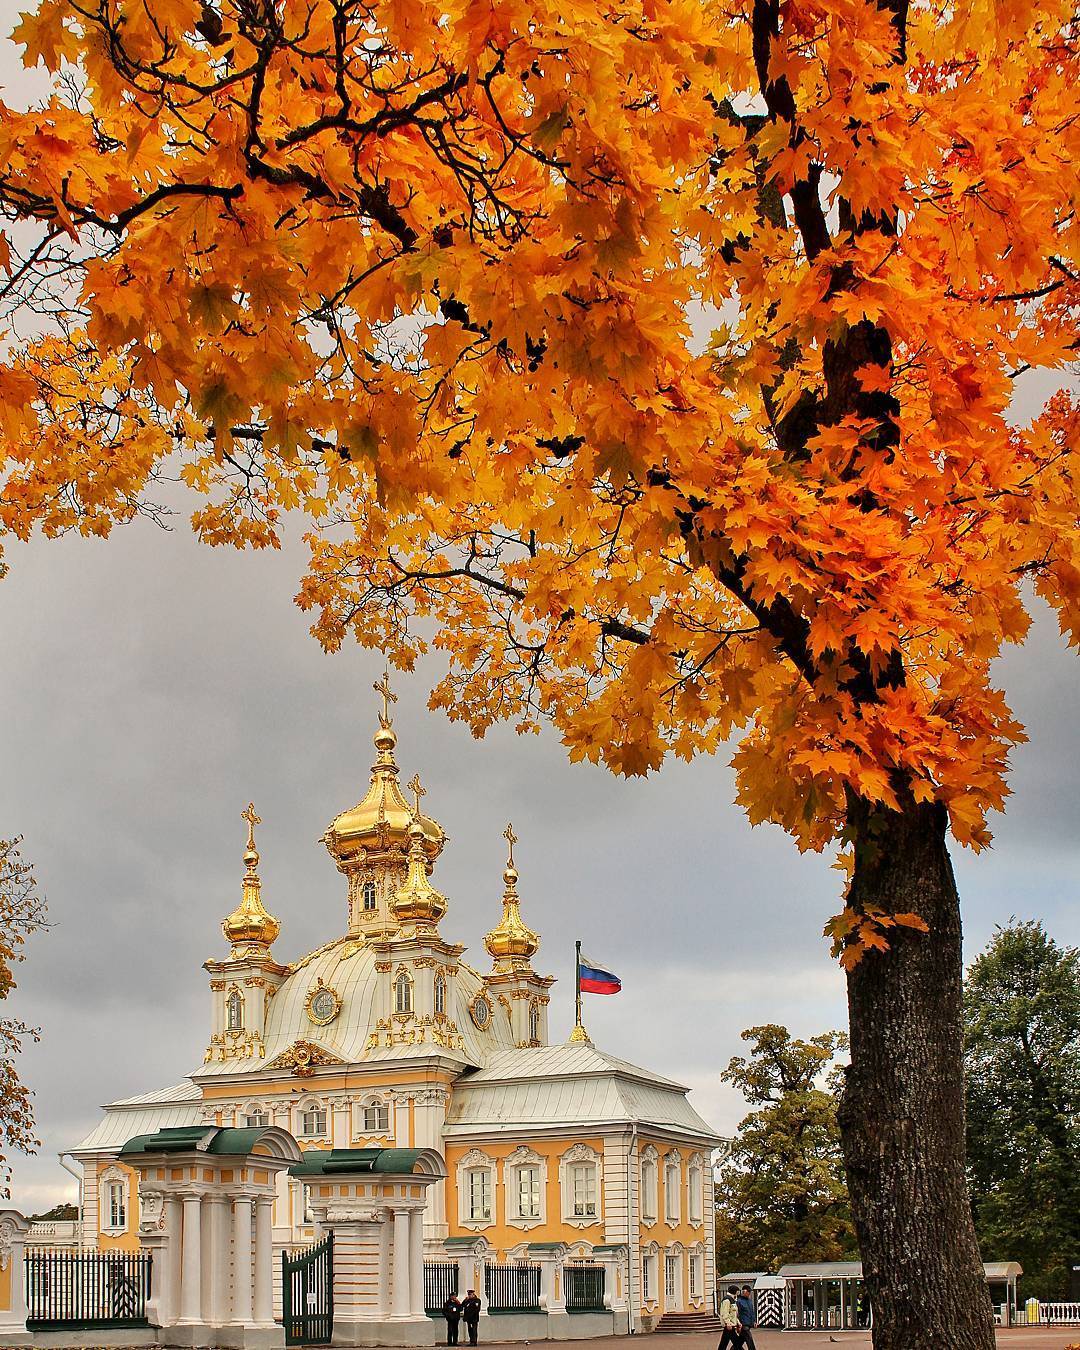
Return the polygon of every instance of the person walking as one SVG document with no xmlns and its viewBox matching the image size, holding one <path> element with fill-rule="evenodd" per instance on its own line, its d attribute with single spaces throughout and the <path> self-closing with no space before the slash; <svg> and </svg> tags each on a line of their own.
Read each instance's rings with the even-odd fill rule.
<svg viewBox="0 0 1080 1350">
<path fill-rule="evenodd" d="M 719 1306 L 718 1313 L 723 1329 L 717 1350 L 727 1350 L 727 1347 L 734 1347 L 739 1350 L 745 1345 L 745 1338 L 740 1324 L 737 1300 L 738 1286 L 729 1286 L 727 1293 Z"/>
<path fill-rule="evenodd" d="M 447 1324 L 447 1346 L 458 1346 L 459 1323 L 462 1313 L 462 1305 L 455 1294 L 451 1293 L 445 1302 L 442 1311 Z"/>
<path fill-rule="evenodd" d="M 751 1330 L 756 1324 L 756 1309 L 749 1285 L 743 1285 L 736 1301 L 738 1318 L 743 1337 L 743 1344 L 749 1350 L 757 1350 Z"/>
<path fill-rule="evenodd" d="M 461 1315 L 465 1323 L 469 1339 L 469 1345 L 473 1346 L 477 1345 L 478 1325 L 481 1308 L 481 1303 L 474 1290 L 469 1288 L 466 1299 L 461 1303 Z"/>
</svg>

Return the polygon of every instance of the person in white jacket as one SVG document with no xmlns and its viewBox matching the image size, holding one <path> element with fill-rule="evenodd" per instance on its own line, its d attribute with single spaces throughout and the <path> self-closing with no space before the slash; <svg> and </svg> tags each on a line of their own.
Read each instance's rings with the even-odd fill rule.
<svg viewBox="0 0 1080 1350">
<path fill-rule="evenodd" d="M 739 1350 L 745 1346 L 745 1336 L 739 1319 L 737 1302 L 738 1286 L 730 1286 L 720 1305 L 718 1314 L 723 1328 L 718 1350 L 727 1350 L 727 1347 L 735 1347 Z"/>
</svg>

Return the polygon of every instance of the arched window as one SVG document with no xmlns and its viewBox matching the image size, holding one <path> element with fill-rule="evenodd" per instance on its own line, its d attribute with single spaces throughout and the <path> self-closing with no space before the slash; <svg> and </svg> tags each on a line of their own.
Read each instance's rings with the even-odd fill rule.
<svg viewBox="0 0 1080 1350">
<path fill-rule="evenodd" d="M 650 1148 L 643 1152 L 641 1167 L 641 1198 L 643 1221 L 654 1222 L 657 1216 L 658 1169 L 655 1151 Z"/>
<path fill-rule="evenodd" d="M 311 1137 L 324 1136 L 327 1131 L 327 1113 L 326 1108 L 314 1102 L 305 1105 L 300 1114 L 300 1137 Z"/>
<path fill-rule="evenodd" d="M 243 997 L 236 989 L 229 994 L 227 1001 L 227 1031 L 240 1031 L 243 1027 Z"/>
<path fill-rule="evenodd" d="M 244 1115 L 244 1124 L 246 1128 L 264 1128 L 269 1126 L 270 1120 L 268 1111 L 258 1107 L 254 1107 Z"/>
<path fill-rule="evenodd" d="M 441 1015 L 445 1014 L 446 992 L 446 984 L 444 976 L 439 971 L 436 975 L 434 983 L 434 1014 Z"/>
<path fill-rule="evenodd" d="M 363 1128 L 365 1134 L 389 1134 L 389 1106 L 384 1101 L 367 1105 L 363 1109 Z"/>
<path fill-rule="evenodd" d="M 398 975 L 395 981 L 395 1012 L 401 1014 L 413 1012 L 413 989 L 412 982 L 406 971 L 402 970 Z"/>
<path fill-rule="evenodd" d="M 536 1042 L 540 1041 L 540 1015 L 538 1006 L 535 1003 L 530 1006 L 529 1023 L 529 1033 L 531 1041 Z"/>
<path fill-rule="evenodd" d="M 377 906 L 376 893 L 376 883 L 372 880 L 368 880 L 363 883 L 362 893 L 363 901 L 363 907 L 365 911 L 371 911 L 375 910 Z"/>
</svg>

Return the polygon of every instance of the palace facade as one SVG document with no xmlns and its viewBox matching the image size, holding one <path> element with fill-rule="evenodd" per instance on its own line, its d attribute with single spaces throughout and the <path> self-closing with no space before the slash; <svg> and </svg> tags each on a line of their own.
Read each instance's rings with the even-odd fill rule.
<svg viewBox="0 0 1080 1350">
<path fill-rule="evenodd" d="M 439 1156 L 445 1177 L 427 1188 L 422 1217 L 423 1256 L 432 1275 L 467 1255 L 479 1286 L 487 1265 L 502 1271 L 519 1263 L 574 1263 L 603 1268 L 607 1321 L 598 1330 L 649 1329 L 664 1314 L 711 1310 L 713 1284 L 712 1153 L 720 1141 L 675 1082 L 611 1056 L 593 1044 L 579 1022 L 566 1044 L 549 1043 L 548 1016 L 553 979 L 533 967 L 541 941 L 522 916 L 510 828 L 500 920 L 484 938 L 486 971 L 465 961 L 465 948 L 442 933 L 449 903 L 431 879 L 447 836 L 424 810 L 420 782 L 401 786 L 386 682 L 370 783 L 360 803 L 334 818 L 322 840 L 346 884 L 344 931 L 294 962 L 275 953 L 281 927 L 263 904 L 253 806 L 245 814 L 248 832 L 241 900 L 221 925 L 229 951 L 207 960 L 211 1015 L 201 1064 L 180 1084 L 109 1104 L 99 1125 L 69 1152 L 82 1164 L 81 1213 L 84 1242 L 103 1250 L 137 1250 L 141 1226 L 138 1173 L 120 1153 L 127 1141 L 171 1130 L 278 1127 L 295 1137 L 306 1164 L 275 1174 L 271 1229 L 275 1251 L 314 1242 L 320 1235 L 318 1198 L 303 1174 L 326 1150 L 415 1149 Z M 281 1305 L 279 1261 L 275 1261 L 277 1310 Z"/>
</svg>

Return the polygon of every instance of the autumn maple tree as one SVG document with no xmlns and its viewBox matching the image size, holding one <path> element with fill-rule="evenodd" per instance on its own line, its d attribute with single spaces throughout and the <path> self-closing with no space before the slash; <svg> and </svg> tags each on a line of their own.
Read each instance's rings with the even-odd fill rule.
<svg viewBox="0 0 1080 1350">
<path fill-rule="evenodd" d="M 105 532 L 155 505 L 155 478 L 178 473 L 196 496 L 192 524 L 206 542 L 275 547 L 290 518 L 307 521 L 311 560 L 297 595 L 327 649 L 354 638 L 407 667 L 430 641 L 448 658 L 433 701 L 480 733 L 497 718 L 555 722 L 571 754 L 635 774 L 736 741 L 738 797 L 752 821 L 778 821 L 804 849 L 838 848 L 851 876 L 828 932 L 848 974 L 852 1058 L 841 1113 L 847 1175 L 880 1347 L 990 1347 L 993 1331 L 964 1182 L 960 913 L 945 840 L 985 846 L 988 813 L 1004 805 L 1009 750 L 1023 736 L 990 672 L 1003 643 L 1022 641 L 1035 594 L 1056 608 L 1069 641 L 1080 637 L 1080 535 L 1075 474 L 1077 403 L 1068 383 L 1079 295 L 1077 21 L 1070 4 L 814 0 L 39 0 L 14 37 L 54 74 L 52 97 L 35 109 L 0 108 L 0 204 L 8 219 L 2 300 L 11 329 L 0 379 L 0 528 L 10 535 Z M 1058 371 L 1058 393 L 1023 419 L 1012 410 L 1026 372 Z"/>
</svg>

